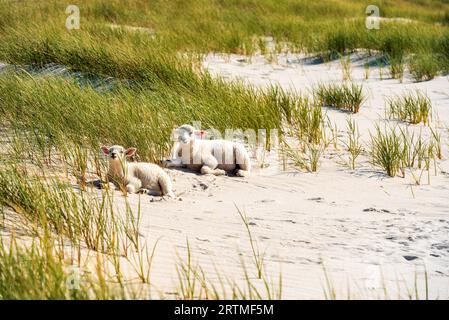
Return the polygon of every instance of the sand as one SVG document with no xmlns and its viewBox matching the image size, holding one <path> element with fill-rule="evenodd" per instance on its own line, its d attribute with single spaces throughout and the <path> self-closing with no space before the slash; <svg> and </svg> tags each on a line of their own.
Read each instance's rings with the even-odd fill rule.
<svg viewBox="0 0 449 320">
<path fill-rule="evenodd" d="M 424 265 L 427 272 L 430 298 L 448 299 L 449 295 L 449 178 L 448 130 L 442 133 L 444 158 L 439 162 L 437 176 L 432 172 L 430 186 L 425 175 L 420 186 L 415 186 L 409 174 L 406 178 L 390 178 L 372 166 L 367 155 L 360 156 L 356 170 L 351 170 L 345 163 L 347 156 L 343 149 L 326 151 L 317 173 L 303 173 L 291 167 L 284 170 L 275 151 L 267 155 L 263 166 L 260 159 L 253 158 L 254 169 L 250 178 L 204 176 L 175 169 L 168 170 L 174 181 L 177 200 L 162 200 L 148 196 L 129 195 L 128 199 L 134 208 L 141 202 L 141 236 L 150 247 L 159 239 L 152 271 L 152 282 L 163 297 L 171 298 L 177 283 L 176 269 L 177 255 L 185 256 L 187 238 L 191 247 L 194 261 L 199 263 L 212 280 L 215 276 L 215 267 L 222 274 L 243 284 L 242 258 L 248 267 L 250 276 L 255 279 L 256 272 L 251 263 L 252 255 L 248 235 L 238 213 L 237 207 L 247 214 L 252 232 L 260 250 L 265 252 L 266 273 L 275 279 L 281 272 L 283 281 L 282 297 L 286 299 L 324 299 L 326 272 L 338 298 L 407 298 L 408 290 L 414 290 L 416 275 L 420 297 L 425 296 Z M 262 56 L 253 57 L 250 62 L 245 56 L 233 56 L 211 55 L 205 58 L 204 65 L 212 74 L 232 80 L 239 79 L 255 86 L 265 86 L 275 83 L 284 88 L 306 92 L 316 83 L 341 82 L 342 74 L 339 62 L 321 63 L 301 55 L 279 55 L 276 64 L 268 64 Z M 363 55 L 352 54 L 352 80 L 363 85 L 368 97 L 359 114 L 353 115 L 361 131 L 363 141 L 367 143 L 375 123 L 385 123 L 385 97 L 411 89 L 419 88 L 428 94 L 439 117 L 438 127 L 442 129 L 449 124 L 449 85 L 447 77 L 438 77 L 429 82 L 414 83 L 407 73 L 403 83 L 389 78 L 387 68 L 384 69 L 384 80 L 380 81 L 378 68 L 372 65 L 369 80 L 364 80 Z M 326 108 L 327 115 L 338 125 L 340 139 L 345 138 L 347 114 Z M 118 205 L 125 203 L 123 197 L 116 190 Z"/>
<path fill-rule="evenodd" d="M 324 299 L 325 269 L 339 298 L 355 298 L 406 298 L 409 290 L 413 290 L 416 275 L 420 297 L 425 297 L 424 268 L 428 274 L 430 298 L 449 298 L 449 186 L 448 135 L 446 130 L 443 134 L 445 160 L 439 162 L 437 177 L 432 173 L 430 186 L 424 177 L 421 186 L 414 186 L 410 174 L 405 178 L 389 178 L 371 164 L 367 155 L 362 156 L 355 170 L 351 170 L 344 162 L 346 158 L 344 151 L 327 152 L 321 162 L 318 173 L 304 173 L 292 168 L 284 171 L 275 153 L 268 155 L 263 169 L 255 158 L 253 175 L 248 178 L 201 176 L 193 173 L 171 170 L 177 194 L 181 194 L 182 201 L 169 201 L 153 202 L 142 196 L 142 234 L 150 244 L 161 237 L 154 262 L 153 279 L 166 294 L 170 284 L 176 283 L 175 263 L 177 251 L 183 257 L 188 239 L 195 259 L 214 277 L 214 264 L 224 274 L 236 280 L 242 278 L 240 257 L 250 266 L 252 257 L 247 233 L 238 214 L 236 206 L 248 214 L 251 229 L 261 251 L 266 251 L 265 258 L 267 273 L 275 277 L 281 272 L 283 280 L 283 299 Z M 214 74 L 233 80 L 239 79 L 257 87 L 275 83 L 287 89 L 293 89 L 305 92 L 316 82 L 341 82 L 342 76 L 339 61 L 323 64 L 301 56 L 278 56 L 278 64 L 267 64 L 262 56 L 253 57 L 249 63 L 243 56 L 208 55 L 203 65 Z M 360 128 L 363 142 L 367 142 L 375 123 L 386 122 L 384 98 L 411 89 L 419 88 L 428 94 L 439 117 L 438 127 L 442 128 L 449 123 L 449 85 L 447 77 L 438 77 L 430 82 L 414 83 L 407 73 L 403 83 L 389 78 L 387 68 L 381 82 L 377 67 L 372 67 L 369 80 L 364 80 L 363 56 L 356 54 L 351 56 L 353 81 L 363 84 L 368 97 L 359 114 L 353 116 Z M 338 126 L 341 137 L 345 136 L 347 114 L 329 108 L 326 113 Z"/>
</svg>

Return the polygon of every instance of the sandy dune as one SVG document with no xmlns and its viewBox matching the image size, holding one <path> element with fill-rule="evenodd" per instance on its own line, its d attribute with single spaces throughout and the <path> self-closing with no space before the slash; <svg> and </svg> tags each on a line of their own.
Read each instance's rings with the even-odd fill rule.
<svg viewBox="0 0 449 320">
<path fill-rule="evenodd" d="M 438 176 L 432 173 L 430 186 L 425 178 L 422 186 L 412 186 L 411 178 L 388 178 L 370 164 L 368 156 L 362 156 L 357 170 L 350 170 L 344 163 L 346 153 L 342 151 L 328 151 L 322 160 L 318 174 L 302 173 L 290 168 L 283 172 L 275 153 L 268 156 L 269 167 L 261 169 L 254 158 L 255 170 L 250 178 L 200 176 L 193 173 L 171 170 L 177 194 L 181 194 L 182 201 L 151 201 L 150 197 L 142 197 L 142 234 L 150 244 L 161 237 L 154 264 L 153 279 L 162 292 L 169 293 L 169 287 L 177 281 L 174 265 L 176 251 L 183 256 L 188 238 L 195 258 L 213 278 L 215 264 L 223 274 L 235 279 L 242 279 L 240 252 L 249 266 L 251 262 L 251 252 L 247 235 L 237 211 L 236 206 L 247 213 L 251 227 L 261 249 L 266 251 L 267 272 L 275 277 L 282 271 L 284 298 L 324 298 L 323 287 L 325 285 L 323 263 L 339 298 L 346 298 L 350 289 L 350 298 L 366 298 L 385 297 L 382 287 L 386 287 L 388 297 L 407 297 L 407 290 L 414 290 L 414 277 L 418 277 L 418 289 L 422 298 L 424 294 L 424 265 L 428 273 L 431 298 L 449 298 L 449 162 L 445 160 L 439 163 Z M 244 62 L 244 57 L 236 56 L 226 57 L 211 55 L 205 61 L 205 65 L 212 73 L 262 86 L 278 82 L 282 87 L 305 91 L 318 82 L 341 81 L 341 69 L 338 62 L 319 64 L 300 56 L 280 57 L 277 65 L 266 64 L 262 57 L 253 58 L 251 63 Z M 391 79 L 380 81 L 378 69 L 372 66 L 370 79 L 365 82 L 363 74 L 363 58 L 353 54 L 352 59 L 354 81 L 362 83 L 369 97 L 358 114 L 353 116 L 359 125 L 365 142 L 376 121 L 384 121 L 384 97 L 410 89 L 419 88 L 427 92 L 438 114 L 441 128 L 449 122 L 449 84 L 446 77 L 439 77 L 429 82 L 413 83 L 407 76 L 403 84 Z M 345 137 L 345 122 L 348 115 L 334 110 L 326 110 L 329 117 L 338 124 L 341 137 Z M 448 138 L 447 129 L 443 136 L 446 159 Z M 131 201 L 136 203 L 138 196 L 130 196 Z M 388 72 L 385 67 L 384 78 Z"/>
<path fill-rule="evenodd" d="M 249 239 L 238 213 L 237 207 L 246 213 L 260 250 L 265 252 L 266 273 L 275 278 L 282 272 L 283 284 L 283 299 L 324 299 L 325 269 L 339 298 L 355 298 L 385 298 L 383 287 L 387 287 L 387 298 L 407 297 L 408 290 L 413 290 L 416 275 L 420 296 L 425 297 L 424 266 L 427 270 L 431 298 L 447 299 L 449 295 L 449 191 L 448 130 L 444 129 L 449 123 L 449 85 L 447 77 L 439 77 L 429 82 L 413 83 L 407 75 L 403 83 L 388 78 L 388 69 L 384 69 L 384 80 L 380 81 L 378 67 L 372 66 L 369 80 L 364 80 L 363 56 L 355 54 L 351 56 L 353 80 L 363 85 L 368 97 L 359 114 L 353 116 L 360 128 L 363 142 L 367 143 L 375 123 L 385 123 L 385 97 L 411 89 L 419 88 L 429 95 L 439 119 L 437 125 L 442 130 L 444 159 L 439 162 L 437 176 L 432 172 L 430 186 L 425 175 L 421 186 L 414 186 L 409 174 L 406 178 L 389 178 L 371 165 L 367 154 L 361 155 L 356 170 L 350 170 L 345 163 L 347 155 L 343 149 L 327 151 L 322 159 L 318 173 L 302 173 L 291 167 L 284 170 L 275 151 L 267 154 L 262 167 L 261 160 L 253 158 L 254 170 L 250 178 L 201 176 L 191 172 L 168 170 L 173 179 L 178 200 L 163 200 L 149 196 L 130 195 L 128 199 L 134 208 L 141 202 L 141 235 L 150 247 L 160 238 L 153 264 L 152 280 L 158 294 L 171 299 L 176 284 L 176 269 L 177 255 L 185 256 L 187 238 L 192 249 L 193 259 L 201 265 L 210 279 L 216 279 L 216 268 L 223 275 L 240 282 L 243 287 L 242 258 L 250 271 L 250 276 L 255 276 Z M 262 56 L 253 57 L 250 63 L 244 56 L 208 55 L 203 65 L 214 74 L 260 86 L 276 83 L 285 88 L 306 92 L 317 82 L 341 82 L 342 74 L 339 61 L 324 64 L 303 56 L 278 56 L 278 64 L 267 64 Z M 330 109 L 326 113 L 338 126 L 340 139 L 346 138 L 346 121 L 348 114 Z M 117 204 L 124 205 L 124 198 L 116 191 Z"/>
</svg>

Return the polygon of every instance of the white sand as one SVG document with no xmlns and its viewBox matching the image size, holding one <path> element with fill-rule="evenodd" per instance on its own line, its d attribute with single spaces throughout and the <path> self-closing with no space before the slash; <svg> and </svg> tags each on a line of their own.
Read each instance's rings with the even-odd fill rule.
<svg viewBox="0 0 449 320">
<path fill-rule="evenodd" d="M 283 278 L 283 297 L 288 299 L 323 298 L 324 274 L 322 260 L 340 299 L 346 298 L 349 287 L 351 298 L 368 298 L 385 297 L 381 289 L 386 285 L 389 297 L 407 297 L 407 289 L 414 290 L 414 278 L 417 274 L 420 297 L 424 294 L 424 264 L 427 268 L 431 298 L 449 298 L 449 160 L 440 161 L 437 176 L 431 175 L 431 184 L 427 186 L 427 177 L 423 178 L 423 185 L 411 187 L 412 178 L 389 178 L 371 165 L 367 156 L 361 156 L 357 170 L 350 170 L 343 162 L 346 155 L 342 152 L 327 152 L 317 174 L 302 173 L 292 169 L 283 172 L 277 164 L 275 155 L 271 155 L 269 168 L 256 168 L 249 179 L 204 176 L 172 170 L 177 193 L 182 193 L 183 201 L 151 202 L 142 196 L 142 233 L 150 244 L 162 236 L 154 263 L 153 280 L 163 292 L 170 292 L 169 285 L 175 283 L 174 252 L 185 253 L 186 241 L 188 237 L 195 258 L 213 276 L 215 263 L 223 274 L 235 279 L 242 279 L 239 252 L 245 257 L 248 266 L 252 261 L 248 238 L 235 206 L 246 212 L 261 250 L 266 250 L 267 271 L 275 278 L 281 270 Z M 280 57 L 277 65 L 266 64 L 262 57 L 253 58 L 251 63 L 240 63 L 245 57 L 209 55 L 204 64 L 212 73 L 234 79 L 239 78 L 249 83 L 262 86 L 275 82 L 286 88 L 306 90 L 318 82 L 341 82 L 342 75 L 339 61 L 327 64 L 305 64 L 296 56 Z M 365 143 L 376 121 L 384 121 L 384 97 L 410 89 L 418 88 L 427 92 L 440 119 L 439 127 L 449 123 L 449 85 L 447 77 L 439 77 L 429 82 L 413 83 L 407 75 L 402 84 L 392 79 L 380 81 L 377 68 L 372 68 L 369 81 L 364 81 L 363 60 L 353 54 L 353 80 L 363 84 L 369 97 L 358 114 L 353 116 L 359 126 Z M 331 120 L 337 122 L 341 137 L 345 137 L 347 114 L 332 110 L 326 110 Z M 443 133 L 444 155 L 448 158 L 448 130 Z M 384 68 L 384 79 L 389 71 Z"/>
<path fill-rule="evenodd" d="M 317 174 L 303 173 L 291 168 L 283 172 L 272 153 L 267 160 L 269 167 L 261 169 L 255 161 L 253 175 L 249 178 L 201 176 L 193 173 L 170 170 L 177 194 L 181 194 L 182 200 L 155 201 L 149 196 L 140 196 L 142 213 L 141 234 L 150 247 L 160 238 L 154 261 L 152 276 L 153 283 L 165 296 L 170 297 L 176 283 L 176 251 L 184 257 L 187 238 L 193 251 L 193 256 L 212 279 L 215 275 L 214 266 L 224 275 L 235 280 L 242 279 L 241 258 L 245 260 L 252 277 L 256 274 L 251 265 L 252 256 L 247 234 L 238 214 L 236 206 L 246 212 L 261 251 L 266 251 L 266 272 L 275 278 L 281 271 L 283 279 L 283 299 L 322 299 L 325 282 L 322 261 L 339 298 L 345 298 L 350 287 L 350 298 L 370 298 L 383 297 L 382 288 L 386 285 L 389 298 L 407 297 L 407 288 L 412 291 L 417 274 L 420 297 L 424 296 L 423 265 L 427 268 L 431 298 L 447 299 L 449 295 L 449 173 L 448 134 L 446 129 L 443 134 L 444 161 L 439 162 L 438 176 L 431 175 L 431 184 L 427 186 L 427 177 L 423 177 L 423 185 L 411 188 L 412 180 L 409 175 L 405 178 L 389 178 L 371 165 L 366 155 L 361 157 L 356 170 L 351 170 L 343 163 L 347 156 L 343 150 L 326 152 Z M 307 64 L 299 56 L 279 57 L 277 65 L 265 64 L 263 57 L 254 57 L 251 64 L 239 62 L 245 57 L 209 55 L 204 64 L 212 73 L 232 79 L 238 78 L 258 86 L 276 83 L 287 89 L 306 90 L 319 81 L 326 82 L 341 82 L 342 75 L 339 61 L 327 64 Z M 378 69 L 373 67 L 368 81 L 363 80 L 363 60 L 353 55 L 353 80 L 363 84 L 368 97 L 359 114 L 353 116 L 360 128 L 363 142 L 367 142 L 375 122 L 384 121 L 384 97 L 410 89 L 419 88 L 427 92 L 439 116 L 441 126 L 449 124 L 449 85 L 447 77 L 439 77 L 429 82 L 413 83 L 407 75 L 402 84 L 392 79 L 380 81 Z M 347 114 L 329 109 L 327 113 L 332 121 L 338 124 L 340 138 L 345 138 Z M 130 195 L 130 202 L 136 209 L 139 195 Z M 123 203 L 123 198 L 116 191 L 118 201 Z M 384 78 L 389 73 L 385 67 Z"/>
</svg>

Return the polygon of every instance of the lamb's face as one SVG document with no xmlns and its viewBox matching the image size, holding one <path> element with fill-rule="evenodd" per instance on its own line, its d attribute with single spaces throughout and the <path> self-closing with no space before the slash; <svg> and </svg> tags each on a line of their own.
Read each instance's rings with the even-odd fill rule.
<svg viewBox="0 0 449 320">
<path fill-rule="evenodd" d="M 116 145 L 115 145 L 108 148 L 103 146 L 101 148 L 104 154 L 108 156 L 109 161 L 123 161 L 125 160 L 127 156 L 131 156 L 135 154 L 136 150 L 136 148 L 129 148 L 125 150 L 122 146 Z"/>
<path fill-rule="evenodd" d="M 178 142 L 185 144 L 189 144 L 194 138 L 194 131 L 193 127 L 184 125 L 178 128 L 176 134 L 177 132 L 177 138 Z"/>
</svg>

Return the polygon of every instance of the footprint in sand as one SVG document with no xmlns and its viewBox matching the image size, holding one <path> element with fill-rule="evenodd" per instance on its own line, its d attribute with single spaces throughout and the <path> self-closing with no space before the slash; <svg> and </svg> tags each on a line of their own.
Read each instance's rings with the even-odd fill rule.
<svg viewBox="0 0 449 320">
<path fill-rule="evenodd" d="M 392 213 L 392 212 L 386 209 L 380 209 L 372 208 L 373 207 L 369 208 L 363 209 L 363 212 L 368 212 L 385 213 Z"/>
<path fill-rule="evenodd" d="M 412 261 L 418 259 L 420 259 L 416 256 L 407 255 L 402 257 L 404 258 L 404 259 L 408 261 Z"/>
<path fill-rule="evenodd" d="M 276 202 L 276 200 L 268 199 L 264 199 L 256 201 L 256 203 L 271 203 Z"/>
</svg>

